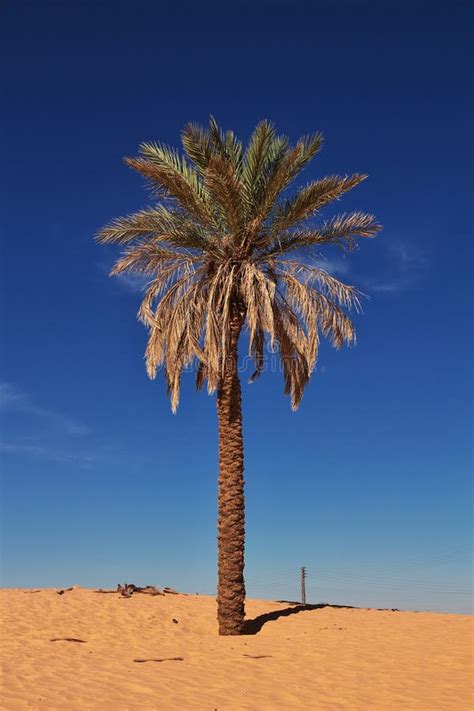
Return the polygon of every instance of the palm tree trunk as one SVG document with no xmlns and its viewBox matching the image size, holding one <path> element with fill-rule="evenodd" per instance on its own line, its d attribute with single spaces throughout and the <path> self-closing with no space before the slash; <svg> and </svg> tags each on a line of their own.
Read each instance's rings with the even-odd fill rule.
<svg viewBox="0 0 474 711">
<path fill-rule="evenodd" d="M 219 427 L 219 482 L 218 505 L 218 578 L 217 613 L 220 635 L 238 635 L 242 633 L 245 611 L 244 554 L 245 524 L 244 498 L 242 416 L 240 383 L 238 373 L 238 341 L 242 325 L 242 319 L 236 316 L 231 323 L 231 342 L 221 385 L 218 391 L 217 404 Z"/>
</svg>

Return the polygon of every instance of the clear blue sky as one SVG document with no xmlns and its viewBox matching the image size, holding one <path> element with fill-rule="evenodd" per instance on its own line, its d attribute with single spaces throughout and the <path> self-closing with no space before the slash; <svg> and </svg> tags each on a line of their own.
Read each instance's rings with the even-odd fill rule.
<svg viewBox="0 0 474 711">
<path fill-rule="evenodd" d="M 358 348 L 337 352 L 325 345 L 317 371 L 298 412 L 292 414 L 278 372 L 244 388 L 247 500 L 247 570 L 249 595 L 295 597 L 299 565 L 309 567 L 309 600 L 463 611 L 468 609 L 471 498 L 472 290 L 472 92 L 469 3 L 367 2 L 184 4 L 93 2 L 16 2 L 1 4 L 2 94 L 2 244 L 2 428 L 3 584 L 7 586 L 113 585 L 122 581 L 173 586 L 190 592 L 215 590 L 217 428 L 214 399 L 194 391 L 192 376 L 186 376 L 179 414 L 172 416 L 162 380 L 148 381 L 142 360 L 147 335 L 135 317 L 140 297 L 136 282 L 106 277 L 116 251 L 95 245 L 92 234 L 110 218 L 142 208 L 148 200 L 140 178 L 121 164 L 121 156 L 134 154 L 140 140 L 155 139 L 177 145 L 185 121 L 205 121 L 210 113 L 245 138 L 259 119 L 269 118 L 294 140 L 310 131 L 323 130 L 327 143 L 303 179 L 360 170 L 371 177 L 334 209 L 359 209 L 375 212 L 385 227 L 383 234 L 347 259 L 328 253 L 330 269 L 371 296 L 358 325 Z"/>
</svg>

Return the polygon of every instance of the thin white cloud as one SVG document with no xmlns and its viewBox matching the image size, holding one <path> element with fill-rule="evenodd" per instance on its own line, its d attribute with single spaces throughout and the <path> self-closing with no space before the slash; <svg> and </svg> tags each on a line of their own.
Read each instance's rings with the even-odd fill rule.
<svg viewBox="0 0 474 711">
<path fill-rule="evenodd" d="M 397 240 L 387 240 L 384 244 L 386 245 L 382 252 L 382 260 L 375 278 L 370 274 L 363 274 L 360 268 L 354 268 L 354 264 L 350 260 L 336 257 L 322 257 L 316 260 L 316 266 L 339 278 L 350 277 L 352 282 L 370 293 L 384 293 L 388 294 L 402 292 L 416 287 L 423 279 L 429 266 L 429 256 L 417 245 Z"/>
<path fill-rule="evenodd" d="M 414 288 L 422 282 L 429 265 L 429 256 L 416 245 L 398 240 L 387 241 L 387 247 L 385 268 L 380 277 L 374 278 L 369 277 L 363 280 L 365 286 L 370 292 L 385 293 L 397 293 Z"/>
<path fill-rule="evenodd" d="M 344 259 L 335 257 L 329 258 L 322 257 L 316 260 L 316 266 L 332 275 L 337 275 L 341 276 L 349 274 L 351 272 L 349 261 Z"/>
<path fill-rule="evenodd" d="M 89 433 L 89 429 L 85 425 L 70 417 L 62 413 L 45 408 L 38 405 L 25 393 L 17 389 L 11 383 L 5 382 L 0 382 L 0 410 L 19 412 L 47 422 L 63 430 L 68 434 L 75 435 L 84 435 Z"/>
<path fill-rule="evenodd" d="M 40 458 L 61 463 L 75 463 L 86 467 L 98 461 L 96 456 L 79 452 L 67 452 L 52 446 L 30 442 L 10 440 L 11 441 L 0 441 L 0 452 L 7 454 L 14 454 L 25 455 L 34 458 Z"/>
<path fill-rule="evenodd" d="M 142 293 L 144 289 L 149 282 L 151 278 L 133 274 L 124 273 L 111 277 L 111 281 L 128 291 L 134 293 Z M 113 263 L 97 262 L 96 266 L 103 275 L 109 276 Z"/>
<path fill-rule="evenodd" d="M 124 287 L 129 291 L 136 293 L 142 293 L 144 289 L 149 281 L 150 280 L 145 278 L 138 275 L 121 274 L 114 278 L 116 282 Z"/>
<path fill-rule="evenodd" d="M 371 292 L 380 293 L 393 293 L 403 291 L 413 286 L 415 282 L 411 278 L 410 280 L 400 277 L 400 278 L 387 281 L 368 281 L 366 285 Z"/>
</svg>

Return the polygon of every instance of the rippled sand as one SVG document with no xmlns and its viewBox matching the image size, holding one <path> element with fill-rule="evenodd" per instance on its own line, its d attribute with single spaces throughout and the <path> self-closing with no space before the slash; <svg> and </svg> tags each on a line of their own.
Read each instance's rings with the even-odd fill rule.
<svg viewBox="0 0 474 711">
<path fill-rule="evenodd" d="M 59 596 L 56 590 L 1 590 L 3 679 L 1 709 L 96 710 L 100 709 L 179 711 L 202 709 L 213 711 L 292 709 L 413 710 L 438 711 L 474 709 L 471 688 L 472 659 L 472 618 L 456 615 L 324 607 L 285 614 L 270 620 L 260 619 L 253 626 L 257 633 L 227 639 L 217 636 L 214 598 L 182 595 L 152 596 L 135 594 L 130 598 L 75 588 Z M 253 600 L 247 602 L 248 619 L 289 608 L 288 604 Z"/>
</svg>

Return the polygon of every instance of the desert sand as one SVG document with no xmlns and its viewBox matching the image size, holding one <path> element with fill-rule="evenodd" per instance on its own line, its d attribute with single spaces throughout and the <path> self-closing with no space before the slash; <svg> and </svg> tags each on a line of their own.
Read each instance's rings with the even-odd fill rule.
<svg viewBox="0 0 474 711">
<path fill-rule="evenodd" d="M 214 598 L 196 595 L 151 596 L 142 594 L 126 598 L 113 594 L 100 594 L 88 589 L 74 588 L 59 595 L 57 590 L 1 590 L 3 679 L 1 709 L 41 709 L 69 711 L 94 709 L 182 711 L 201 709 L 210 711 L 318 709 L 388 709 L 438 711 L 473 709 L 471 686 L 472 658 L 472 618 L 457 615 L 327 607 L 295 611 L 289 604 L 257 600 L 247 601 L 247 617 L 253 619 L 271 612 L 292 611 L 270 619 L 263 618 L 253 623 L 254 634 L 224 638 L 217 635 Z"/>
</svg>

